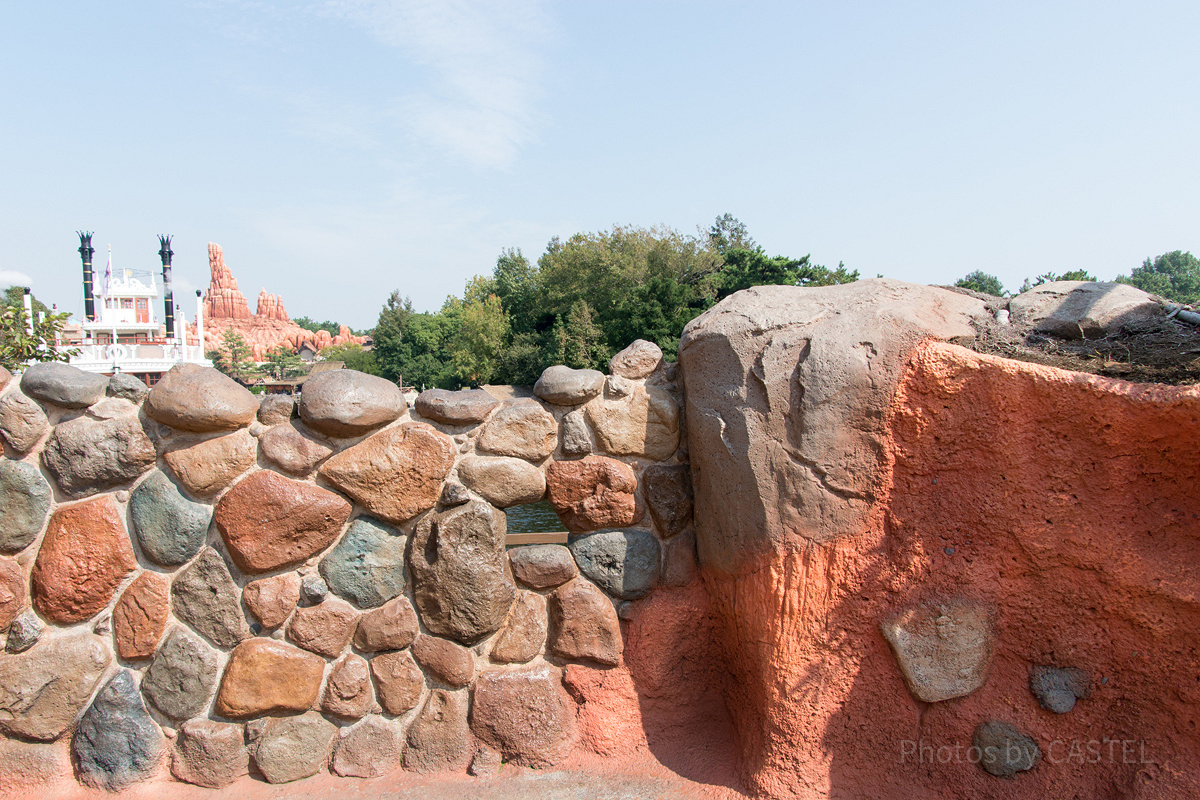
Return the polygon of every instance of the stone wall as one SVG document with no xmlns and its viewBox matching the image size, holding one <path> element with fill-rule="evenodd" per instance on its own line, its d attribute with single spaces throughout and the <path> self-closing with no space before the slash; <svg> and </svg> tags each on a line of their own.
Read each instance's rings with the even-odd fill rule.
<svg viewBox="0 0 1200 800">
<path fill-rule="evenodd" d="M 635 706 L 623 723 L 637 725 L 639 696 L 625 662 L 637 659 L 655 695 L 675 705 L 660 673 L 694 650 L 705 603 L 697 601 L 691 487 L 676 370 L 653 344 L 638 341 L 613 359 L 610 374 L 552 366 L 529 397 L 502 402 L 482 391 L 424 391 L 410 410 L 392 383 L 354 371 L 325 372 L 307 382 L 298 408 L 285 396 L 259 399 L 212 369 L 181 364 L 148 392 L 135 379 L 92 376 L 61 364 L 36 365 L 16 380 L 4 373 L 0 417 L 5 456 L 0 463 L 0 628 L 6 638 L 0 668 L 0 786 L 21 786 L 70 773 L 85 784 L 115 790 L 146 779 L 172 779 L 217 788 L 250 773 L 274 783 L 300 779 L 327 769 L 340 776 L 373 777 L 392 770 L 493 772 L 505 761 L 538 768 L 560 763 L 578 748 L 613 753 L 611 698 Z M 547 497 L 572 534 L 570 544 L 505 548 L 505 508 Z M 640 624 L 634 606 L 658 609 Z M 677 613 L 700 602 L 700 616 Z"/>
</svg>

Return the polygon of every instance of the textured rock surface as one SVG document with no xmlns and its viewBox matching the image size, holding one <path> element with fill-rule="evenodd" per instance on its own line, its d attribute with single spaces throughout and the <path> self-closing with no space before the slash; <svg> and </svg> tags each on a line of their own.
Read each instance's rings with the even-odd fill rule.
<svg viewBox="0 0 1200 800">
<path fill-rule="evenodd" d="M 241 719 L 273 712 L 301 712 L 310 709 L 316 701 L 324 672 L 325 662 L 320 657 L 281 642 L 262 638 L 254 638 L 243 642 L 231 654 L 221 685 L 215 708 L 216 714 L 235 719 Z"/>
<path fill-rule="evenodd" d="M 466 691 L 450 691 L 435 688 L 431 693 L 422 711 L 409 728 L 403 760 L 404 767 L 411 771 L 422 773 L 445 771 L 460 771 L 465 768 L 472 754 L 472 739 L 468 724 L 469 697 Z"/>
<path fill-rule="evenodd" d="M 397 650 L 410 646 L 418 632 L 418 621 L 415 611 L 407 598 L 400 596 L 378 608 L 363 614 L 358 624 L 354 639 L 354 646 L 365 652 L 376 652 L 390 650 Z"/>
<path fill-rule="evenodd" d="M 292 475 L 301 476 L 307 475 L 318 463 L 332 454 L 332 448 L 304 433 L 296 423 L 291 424 L 279 424 L 267 431 L 258 439 L 263 455 L 266 459 Z"/>
<path fill-rule="evenodd" d="M 661 365 L 663 360 L 662 350 L 654 343 L 641 339 L 637 339 L 617 354 L 609 361 L 609 371 L 614 375 L 635 380 L 647 377 Z"/>
<path fill-rule="evenodd" d="M 153 655 L 165 630 L 168 616 L 170 584 L 165 577 L 156 573 L 147 571 L 140 574 L 124 591 L 113 609 L 112 623 L 117 652 L 122 659 L 131 660 L 148 659 Z"/>
<path fill-rule="evenodd" d="M 980 766 L 990 774 L 1000 777 L 1011 778 L 1017 773 L 1033 769 L 1041 761 L 1041 752 L 1035 740 L 1008 723 L 993 720 L 981 723 L 976 730 L 973 743 L 980 753 Z"/>
<path fill-rule="evenodd" d="M 567 582 L 578 574 L 578 569 L 570 550 L 562 545 L 547 544 L 517 547 L 507 551 L 513 573 L 517 580 L 533 589 L 544 589 L 553 588 Z"/>
<path fill-rule="evenodd" d="M 324 767 L 329 757 L 338 728 L 318 714 L 310 712 L 299 716 L 269 719 L 264 727 L 254 751 L 255 764 L 268 782 L 275 784 L 291 782 L 314 775 Z"/>
<path fill-rule="evenodd" d="M 50 784 L 57 778 L 71 773 L 70 755 L 67 748 L 57 744 L 36 743 L 0 737 L 0 792 L 6 796 L 20 797 Z"/>
<path fill-rule="evenodd" d="M 58 508 L 51 517 L 32 571 L 31 580 L 34 605 L 41 615 L 54 622 L 69 624 L 83 621 L 97 614 L 107 605 L 124 579 L 137 565 L 120 513 L 111 495 L 105 495 L 72 505 Z"/>
<path fill-rule="evenodd" d="M 112 792 L 121 790 L 133 783 L 150 777 L 156 770 L 164 751 L 163 737 L 144 707 L 131 671 L 122 669 L 103 688 L 79 721 L 72 743 L 79 780 L 86 784 Z"/>
<path fill-rule="evenodd" d="M 137 417 L 132 416 L 106 420 L 96 420 L 83 416 L 58 424 L 47 441 L 42 454 L 43 461 L 64 493 L 72 497 L 86 496 L 131 481 L 153 466 L 156 458 L 155 449 Z"/>
<path fill-rule="evenodd" d="M 484 742 L 496 748 L 509 760 L 523 766 L 541 768 L 555 765 L 564 760 L 576 743 L 575 706 L 563 687 L 560 670 L 547 666 L 532 669 L 487 671 L 481 674 L 475 685 L 471 723 L 472 730 Z"/>
<path fill-rule="evenodd" d="M 163 453 L 164 460 L 183 486 L 194 496 L 205 498 L 213 496 L 230 485 L 232 481 L 257 463 L 257 441 L 248 430 L 243 429 L 232 433 L 212 438 L 172 446 Z"/>
<path fill-rule="evenodd" d="M 300 647 L 331 658 L 340 654 L 349 643 L 358 621 L 358 612 L 345 602 L 331 598 L 316 605 L 297 609 L 288 626 L 288 637 Z"/>
<path fill-rule="evenodd" d="M 660 547 L 656 538 L 647 531 L 636 529 L 600 532 L 573 539 L 569 547 L 581 572 L 611 595 L 626 600 L 638 599 L 648 594 L 657 581 L 660 565 Z"/>
<path fill-rule="evenodd" d="M 357 719 L 362 717 L 371 710 L 374 703 L 374 697 L 371 685 L 369 666 L 366 660 L 356 654 L 348 654 L 336 663 L 330 673 L 325 690 L 321 708 L 327 713 L 346 718 Z"/>
<path fill-rule="evenodd" d="M 10 559 L 0 559 L 0 632 L 6 631 L 24 608 L 26 601 L 26 586 L 23 572 L 16 562 Z"/>
<path fill-rule="evenodd" d="M 28 453 L 40 440 L 50 428 L 47 416 L 39 405 L 33 400 L 13 391 L 0 400 L 0 433 L 10 448 L 22 455 Z"/>
<path fill-rule="evenodd" d="M 557 422 L 536 401 L 529 399 L 520 399 L 505 402 L 483 427 L 478 440 L 478 447 L 482 450 L 500 455 L 522 458 L 532 461 L 541 461 L 550 455 L 557 446 Z"/>
<path fill-rule="evenodd" d="M 525 663 L 532 660 L 541 652 L 547 638 L 547 608 L 545 598 L 534 592 L 520 591 L 507 620 L 491 649 L 490 657 L 493 661 L 503 663 Z"/>
<path fill-rule="evenodd" d="M 409 651 L 383 653 L 373 658 L 370 662 L 371 672 L 376 685 L 379 702 L 386 712 L 393 715 L 400 715 L 415 707 L 419 701 L 425 686 L 424 676 Z"/>
<path fill-rule="evenodd" d="M 352 601 L 361 608 L 376 608 L 402 593 L 406 582 L 404 553 L 407 538 L 399 532 L 370 517 L 360 517 L 353 522 L 337 545 L 320 563 L 320 572 L 331 590 L 336 594 Z"/>
<path fill-rule="evenodd" d="M 5 649 L 6 653 L 15 654 L 25 652 L 33 646 L 40 638 L 45 626 L 35 612 L 30 608 L 16 615 L 10 624 L 8 631 Z"/>
<path fill-rule="evenodd" d="M 501 403 L 485 391 L 480 389 L 453 391 L 438 389 L 428 389 L 419 394 L 414 405 L 416 411 L 423 417 L 448 425 L 461 425 L 482 422 L 493 409 Z"/>
<path fill-rule="evenodd" d="M 550 629 L 550 650 L 565 658 L 587 658 L 603 664 L 616 665 L 620 661 L 623 645 L 618 618 L 612 603 L 598 588 L 582 579 L 575 579 L 555 590 L 549 597 Z"/>
<path fill-rule="evenodd" d="M 594 446 L 583 409 L 577 409 L 563 416 L 559 436 L 563 453 L 568 456 L 579 455 L 586 455 L 593 452 Z"/>
<path fill-rule="evenodd" d="M 1043 708 L 1058 714 L 1068 713 L 1073 709 L 1077 700 L 1087 698 L 1091 691 L 1091 675 L 1085 670 L 1074 668 L 1061 669 L 1047 666 L 1034 666 L 1031 671 L 1030 686 L 1032 692 Z"/>
<path fill-rule="evenodd" d="M 434 506 L 440 494 L 441 484 L 453 465 L 455 450 L 452 440 L 425 424 L 409 423 L 385 430 L 330 458 L 320 469 L 319 473 L 337 487 L 351 496 L 370 512 L 389 522 L 401 523 Z"/>
<path fill-rule="evenodd" d="M 129 504 L 131 523 L 140 548 L 145 556 L 154 563 L 165 566 L 181 565 L 197 554 L 205 542 L 212 514 L 211 507 L 187 499 L 173 482 L 162 471 L 154 470 L 131 494 Z"/>
<path fill-rule="evenodd" d="M 917 698 L 925 702 L 936 702 L 970 694 L 984 683 L 992 656 L 993 640 L 991 612 L 985 605 L 963 600 L 953 600 L 908 609 L 881 624 L 883 635 L 892 647 L 906 683 Z"/>
<path fill-rule="evenodd" d="M 468 502 L 472 499 L 470 494 L 466 487 L 456 481 L 448 480 L 443 485 L 439 500 L 440 504 L 447 507 L 461 505 Z"/>
<path fill-rule="evenodd" d="M 306 424 L 317 432 L 336 437 L 350 437 L 359 436 L 399 418 L 407 407 L 398 387 L 393 383 L 383 378 L 348 369 L 325 371 L 312 376 L 305 382 L 299 406 L 299 415 Z"/>
<path fill-rule="evenodd" d="M 678 587 L 685 586 L 693 582 L 699 574 L 699 568 L 696 551 L 696 540 L 694 530 L 690 529 L 666 541 L 663 546 L 661 585 L 668 587 Z"/>
<path fill-rule="evenodd" d="M 267 426 L 275 426 L 289 421 L 295 411 L 295 402 L 290 396 L 277 394 L 268 394 L 261 397 L 257 414 L 258 421 Z"/>
<path fill-rule="evenodd" d="M 248 609 L 266 629 L 276 628 L 284 622 L 299 602 L 300 594 L 300 577 L 294 571 L 253 581 L 247 584 L 242 594 L 242 598 Z"/>
<path fill-rule="evenodd" d="M 332 772 L 347 777 L 372 778 L 388 774 L 399 767 L 403 743 L 403 738 L 397 725 L 377 716 L 370 716 L 357 725 L 344 730 L 331 763 Z"/>
<path fill-rule="evenodd" d="M 461 688 L 469 684 L 474 675 L 474 659 L 468 649 L 448 640 L 431 636 L 419 635 L 412 645 L 412 653 L 417 662 L 428 674 L 453 688 Z"/>
<path fill-rule="evenodd" d="M 639 386 L 627 397 L 607 398 L 588 405 L 585 411 L 588 420 L 596 434 L 597 442 L 604 451 L 616 455 L 643 456 L 656 460 L 670 459 L 680 442 L 679 411 L 676 401 L 670 393 L 660 388 Z"/>
<path fill-rule="evenodd" d="M 319 574 L 311 573 L 303 576 L 300 585 L 300 599 L 301 605 L 312 606 L 324 601 L 328 595 L 328 585 Z"/>
<path fill-rule="evenodd" d="M 458 475 L 466 487 L 480 495 L 497 508 L 506 508 L 516 505 L 537 502 L 545 494 L 545 478 L 540 470 L 525 460 L 507 457 L 493 457 L 467 456 L 458 463 Z"/>
<path fill-rule="evenodd" d="M 488 778 L 493 777 L 501 772 L 503 768 L 503 760 L 501 754 L 492 748 L 485 745 L 477 748 L 468 767 L 468 774 L 475 777 Z"/>
<path fill-rule="evenodd" d="M 33 542 L 45 522 L 52 500 L 51 488 L 33 464 L 0 458 L 0 552 L 17 553 Z"/>
<path fill-rule="evenodd" d="M 53 741 L 70 727 L 87 702 L 113 658 L 98 638 L 86 633 L 73 633 L 42 642 L 22 654 L 0 656 L 0 730 L 9 735 L 40 741 Z"/>
<path fill-rule="evenodd" d="M 621 462 L 600 456 L 588 456 L 578 461 L 560 461 L 549 465 L 546 474 L 548 498 L 565 525 L 572 531 L 581 532 L 606 527 L 617 527 L 633 524 L 638 517 L 635 493 L 637 481 L 632 469 Z"/>
<path fill-rule="evenodd" d="M 545 369 L 534 386 L 534 394 L 548 402 L 559 405 L 578 405 L 596 397 L 603 389 L 605 377 L 600 371 L 592 369 L 575 369 L 562 365 L 555 365 Z"/>
<path fill-rule="evenodd" d="M 172 775 L 178 780 L 200 786 L 217 789 L 222 788 L 248 774 L 249 756 L 244 740 L 243 728 L 239 724 L 216 722 L 205 719 L 195 719 L 185 722 L 179 729 L 171 766 Z"/>
<path fill-rule="evenodd" d="M 171 590 L 171 604 L 174 615 L 219 647 L 232 648 L 251 634 L 241 612 L 238 589 L 224 561 L 217 551 L 211 547 L 206 547 L 195 560 L 175 577 Z"/>
<path fill-rule="evenodd" d="M 193 364 L 182 363 L 170 369 L 150 391 L 143 405 L 145 413 L 152 419 L 176 429 L 200 433 L 235 430 L 248 425 L 255 420 L 260 405 L 252 393 L 215 369 Z"/>
<path fill-rule="evenodd" d="M 677 465 L 651 465 L 644 470 L 641 477 L 649 510 L 656 525 L 665 538 L 681 532 L 692 521 L 693 503 L 693 495 L 690 466 L 686 464 Z"/>
<path fill-rule="evenodd" d="M 117 373 L 108 378 L 106 394 L 111 397 L 126 400 L 136 405 L 141 403 L 149 392 L 149 388 L 142 379 L 126 373 Z"/>
<path fill-rule="evenodd" d="M 410 567 L 414 585 L 414 601 L 423 622 L 430 632 L 455 639 L 469 646 L 501 627 L 515 596 L 515 589 L 505 558 L 505 517 L 485 503 L 474 501 L 437 514 L 424 517 L 417 525 L 410 552 Z"/>
<path fill-rule="evenodd" d="M 1055 281 L 1042 284 L 1011 299 L 1007 305 L 1014 321 L 1033 326 L 1038 331 L 1069 339 L 1099 338 L 1118 331 L 1122 326 L 1164 316 L 1165 308 L 1148 293 L 1129 285 L 1110 282 L 1088 281 Z"/>
<path fill-rule="evenodd" d="M 309 484 L 291 480 L 268 470 L 261 470 L 245 478 L 222 497 L 213 516 L 234 561 L 243 572 L 259 573 L 298 563 L 325 549 L 338 537 L 351 512 L 351 504 L 335 493 Z"/>
<path fill-rule="evenodd" d="M 154 657 L 142 680 L 142 690 L 147 699 L 159 712 L 172 719 L 187 719 L 204 711 L 216 687 L 218 664 L 218 654 L 198 637 L 181 626 L 177 626 L 171 632 L 161 648 Z"/>
<path fill-rule="evenodd" d="M 65 408 L 74 409 L 86 408 L 104 397 L 109 378 L 102 375 L 86 372 L 67 364 L 56 362 L 40 362 L 25 368 L 21 378 L 20 386 L 23 393 L 29 397 Z"/>
</svg>

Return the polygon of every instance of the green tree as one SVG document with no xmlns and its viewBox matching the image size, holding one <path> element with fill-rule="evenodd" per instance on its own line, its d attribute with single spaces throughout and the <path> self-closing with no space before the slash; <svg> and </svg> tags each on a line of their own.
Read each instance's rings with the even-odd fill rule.
<svg viewBox="0 0 1200 800">
<path fill-rule="evenodd" d="M 726 212 L 716 219 L 708 232 L 709 239 L 712 246 L 718 253 L 725 255 L 732 250 L 746 250 L 753 251 L 759 247 L 749 235 L 746 227 L 741 221 Z"/>
<path fill-rule="evenodd" d="M 501 384 L 533 385 L 549 363 L 546 357 L 541 335 L 528 333 L 513 333 L 511 340 L 499 355 L 493 380 Z"/>
<path fill-rule="evenodd" d="M 305 316 L 301 316 L 292 319 L 291 321 L 300 327 L 314 332 L 322 330 L 326 331 L 332 336 L 338 335 L 341 327 L 339 323 L 327 320 L 320 322 Z"/>
<path fill-rule="evenodd" d="M 68 313 L 49 313 L 42 320 L 33 322 L 33 333 L 29 331 L 30 320 L 22 301 L 19 305 L 5 304 L 0 308 L 0 365 L 9 370 L 19 369 L 32 362 L 66 362 L 70 357 L 79 353 L 77 348 L 57 348 L 55 344 L 68 318 Z"/>
<path fill-rule="evenodd" d="M 477 292 L 473 293 L 469 284 L 467 294 L 471 299 L 462 306 L 461 320 L 453 342 L 452 358 L 457 375 L 464 383 L 474 386 L 480 386 L 490 381 L 509 336 L 509 321 L 497 294 L 489 294 L 480 300 Z"/>
<path fill-rule="evenodd" d="M 347 368 L 374 375 L 381 374 L 374 351 L 365 349 L 359 344 L 351 342 L 337 345 L 331 345 L 321 350 L 319 355 L 324 361 L 342 361 Z"/>
<path fill-rule="evenodd" d="M 969 289 L 981 293 L 997 296 L 1003 296 L 1005 292 L 1002 283 L 998 277 L 985 273 L 980 270 L 976 270 L 969 273 L 954 284 L 957 287 Z"/>
<path fill-rule="evenodd" d="M 374 351 L 378 368 L 382 376 L 395 382 L 418 387 L 458 388 L 460 384 L 455 373 L 452 352 L 452 345 L 460 322 L 462 301 L 455 298 L 448 298 L 441 311 L 435 314 L 414 312 L 411 300 L 394 291 L 388 299 L 380 313 L 374 332 Z"/>
<path fill-rule="evenodd" d="M 18 286 L 14 285 L 7 288 L 4 293 L 3 298 L 3 305 L 15 308 L 24 308 L 24 299 L 25 287 Z M 31 294 L 31 303 L 34 320 L 36 320 L 41 313 L 49 316 L 52 310 L 43 303 L 35 296 Z"/>
<path fill-rule="evenodd" d="M 280 344 L 266 352 L 265 371 L 273 378 L 279 380 L 298 375 L 303 371 L 303 363 L 299 356 L 286 344 Z"/>
<path fill-rule="evenodd" d="M 518 249 L 510 248 L 502 252 L 498 258 L 492 277 L 495 292 L 509 317 L 510 325 L 514 335 L 536 332 L 546 327 L 546 312 L 541 306 L 540 273 Z"/>
<path fill-rule="evenodd" d="M 213 361 L 216 368 L 220 371 L 236 380 L 241 381 L 250 373 L 254 371 L 250 361 L 251 351 L 245 340 L 240 334 L 231 327 L 224 332 L 220 348 L 207 352 L 206 357 Z"/>
<path fill-rule="evenodd" d="M 1140 267 L 1133 269 L 1129 276 L 1118 276 L 1116 280 L 1122 283 L 1130 284 L 1149 293 L 1156 294 L 1179 303 L 1194 304 L 1200 302 L 1200 259 L 1188 252 L 1176 250 L 1153 258 L 1147 258 Z"/>
</svg>

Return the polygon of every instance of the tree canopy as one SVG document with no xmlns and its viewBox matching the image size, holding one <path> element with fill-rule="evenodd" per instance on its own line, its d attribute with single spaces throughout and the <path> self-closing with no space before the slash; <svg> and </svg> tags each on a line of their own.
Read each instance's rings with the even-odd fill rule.
<svg viewBox="0 0 1200 800">
<path fill-rule="evenodd" d="M 1152 258 L 1147 258 L 1140 267 L 1135 268 L 1129 276 L 1118 276 L 1116 281 L 1133 285 L 1144 291 L 1157 294 L 1179 303 L 1192 304 L 1200 302 L 1200 259 L 1188 252 L 1176 250 Z"/>
<path fill-rule="evenodd" d="M 976 269 L 954 283 L 956 287 L 963 288 L 986 294 L 997 296 L 1002 296 L 1006 293 L 999 278 Z"/>
</svg>

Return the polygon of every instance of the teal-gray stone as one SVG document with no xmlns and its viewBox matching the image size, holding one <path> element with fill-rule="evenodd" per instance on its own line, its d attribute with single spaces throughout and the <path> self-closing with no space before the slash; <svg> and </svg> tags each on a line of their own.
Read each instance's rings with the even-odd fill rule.
<svg viewBox="0 0 1200 800">
<path fill-rule="evenodd" d="M 85 496 L 130 482 L 154 466 L 157 454 L 138 417 L 131 415 L 110 419 L 98 420 L 83 416 L 57 424 L 42 453 L 42 460 L 64 493 L 73 498 Z"/>
<path fill-rule="evenodd" d="M 144 706 L 131 672 L 121 669 L 99 693 L 78 724 L 72 743 L 80 781 L 108 791 L 118 791 L 155 773 L 163 751 L 163 737 Z"/>
<path fill-rule="evenodd" d="M 0 458 L 0 552 L 16 553 L 28 546 L 36 537 L 44 525 L 52 500 L 52 490 L 33 464 Z"/>
<path fill-rule="evenodd" d="M 199 715 L 205 708 L 216 687 L 218 664 L 217 652 L 199 638 L 182 627 L 175 627 L 155 655 L 142 681 L 142 692 L 150 703 L 167 717 L 183 720 Z"/>
<path fill-rule="evenodd" d="M 241 609 L 239 589 L 233 580 L 225 562 L 215 549 L 207 546 L 196 559 L 176 576 L 171 586 L 171 608 L 176 617 L 219 647 L 229 649 L 250 637 L 250 631 Z"/>
<path fill-rule="evenodd" d="M 334 593 L 355 603 L 362 608 L 376 608 L 403 592 L 406 580 L 404 552 L 407 538 L 374 518 L 362 517 L 353 522 L 342 539 L 320 565 L 320 573 Z"/>
<path fill-rule="evenodd" d="M 144 381 L 132 375 L 125 373 L 116 373 L 108 379 L 107 395 L 124 399 L 139 405 L 149 392 L 149 388 Z"/>
<path fill-rule="evenodd" d="M 653 535 L 642 529 L 602 531 L 575 539 L 568 545 L 581 572 L 611 595 L 626 600 L 638 599 L 648 594 L 658 579 L 660 564 L 660 545 Z"/>
<path fill-rule="evenodd" d="M 28 367 L 23 373 L 20 385 L 23 393 L 38 400 L 66 408 L 86 408 L 104 397 L 109 383 L 108 377 L 100 374 L 86 372 L 66 364 L 55 362 L 43 362 Z"/>
<path fill-rule="evenodd" d="M 174 483 L 161 471 L 155 470 L 132 493 L 130 499 L 130 514 L 135 535 L 142 550 L 148 559 L 159 565 L 172 566 L 183 564 L 197 554 L 205 542 L 213 511 L 209 506 L 188 500 Z"/>
</svg>

